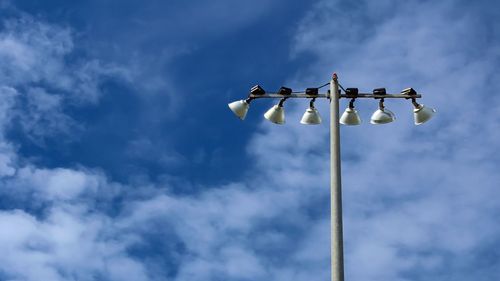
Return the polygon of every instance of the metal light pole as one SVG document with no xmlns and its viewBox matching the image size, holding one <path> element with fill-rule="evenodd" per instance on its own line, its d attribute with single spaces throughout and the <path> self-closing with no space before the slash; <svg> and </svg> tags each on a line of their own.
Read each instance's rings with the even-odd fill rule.
<svg viewBox="0 0 500 281">
<path fill-rule="evenodd" d="M 316 114 L 313 105 L 315 99 L 322 98 L 330 99 L 330 169 L 331 174 L 330 185 L 331 229 L 331 281 L 344 281 L 343 242 L 341 175 L 340 134 L 339 122 L 346 125 L 358 125 L 360 120 L 353 122 L 348 119 L 339 118 L 339 101 L 342 97 L 351 99 L 349 106 L 351 114 L 358 114 L 354 109 L 354 103 L 355 99 L 360 98 L 379 99 L 379 109 L 372 115 L 371 124 L 384 124 L 394 121 L 393 113 L 386 109 L 383 104 L 385 98 L 390 98 L 411 99 L 414 109 L 415 124 L 419 125 L 429 120 L 436 111 L 416 102 L 416 98 L 421 98 L 421 95 L 411 88 L 404 89 L 400 94 L 386 94 L 384 88 L 375 89 L 372 93 L 358 93 L 358 88 L 351 88 L 345 89 L 340 86 L 337 75 L 334 73 L 330 82 L 318 88 L 309 88 L 302 92 L 294 92 L 289 88 L 283 87 L 276 93 L 267 93 L 258 85 L 253 87 L 247 99 L 233 102 L 229 104 L 229 108 L 241 119 L 244 119 L 248 111 L 250 102 L 255 99 L 268 98 L 277 98 L 281 99 L 279 104 L 270 109 L 264 116 L 272 122 L 279 124 L 284 124 L 284 116 L 283 105 L 286 100 L 290 98 L 308 98 L 312 99 L 309 109 L 313 110 L 308 113 Z M 317 89 L 330 84 L 330 91 L 326 94 L 319 94 Z M 310 123 L 303 124 L 319 124 L 320 120 L 319 115 Z M 339 90 L 339 85 L 345 93 L 343 95 Z"/>
<path fill-rule="evenodd" d="M 336 74 L 334 74 L 330 83 L 330 155 L 330 166 L 331 170 L 330 185 L 331 230 L 331 281 L 344 281 L 343 248 L 343 234 L 342 211 L 341 173 L 340 140 L 339 115 L 339 91 L 338 78 Z"/>
</svg>

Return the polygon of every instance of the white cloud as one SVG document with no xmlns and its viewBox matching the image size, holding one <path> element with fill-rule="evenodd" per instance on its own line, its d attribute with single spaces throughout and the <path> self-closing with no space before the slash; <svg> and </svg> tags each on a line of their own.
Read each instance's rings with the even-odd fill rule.
<svg viewBox="0 0 500 281">
<path fill-rule="evenodd" d="M 30 188 L 39 193 L 44 197 L 48 199 L 68 200 L 76 198 L 84 192 L 93 193 L 97 191 L 100 179 L 96 176 L 80 171 L 60 168 L 58 169 L 39 169 L 31 167 L 23 167 L 17 171 L 17 177 L 22 185 L 21 188 Z"/>
<path fill-rule="evenodd" d="M 95 280 L 99 275 L 106 276 L 114 280 L 148 280 L 142 264 L 138 261 L 124 255 L 124 242 L 111 237 L 107 237 L 103 230 L 109 222 L 107 218 L 100 215 L 89 214 L 77 207 L 63 205 L 51 210 L 44 220 L 38 219 L 22 211 L 0 211 L 0 248 L 2 252 L 0 259 L 0 270 L 11 280 Z"/>
<path fill-rule="evenodd" d="M 3 27 L 0 32 L 0 61 L 2 62 L 0 83 L 4 85 L 13 86 L 32 84 L 43 85 L 66 93 L 68 98 L 81 102 L 96 102 L 100 94 L 98 86 L 102 76 L 111 75 L 118 77 L 126 77 L 125 71 L 114 65 L 106 65 L 97 60 L 89 60 L 72 62 L 70 56 L 74 50 L 73 35 L 70 29 L 40 21 L 25 14 L 15 18 L 4 20 Z"/>
<path fill-rule="evenodd" d="M 9 115 L 18 117 L 23 130 L 32 140 L 41 144 L 45 136 L 57 133 L 62 133 L 68 136 L 76 133 L 82 128 L 62 111 L 66 104 L 77 105 L 97 102 L 101 95 L 99 86 L 103 78 L 128 79 L 126 71 L 118 66 L 111 64 L 106 64 L 94 59 L 79 61 L 71 58 L 71 54 L 75 51 L 72 30 L 40 21 L 23 13 L 16 18 L 5 19 L 0 30 L 0 83 L 5 91 L 16 91 L 15 101 L 16 107 Z"/>
<path fill-rule="evenodd" d="M 27 134 L 37 138 L 56 132 L 68 132 L 68 126 L 77 126 L 63 111 L 67 103 L 94 102 L 99 95 L 98 87 L 100 75 L 116 75 L 113 69 L 94 61 L 71 65 L 66 58 L 74 49 L 70 30 L 38 21 L 26 15 L 19 18 L 5 21 L 0 34 L 1 88 L 0 113 L 0 193 L 5 203 L 0 211 L 0 270 L 2 278 L 9 280 L 95 280 L 99 275 L 108 276 L 114 280 L 149 280 L 143 265 L 128 255 L 126 251 L 127 243 L 110 234 L 112 222 L 108 216 L 97 211 L 98 204 L 95 200 L 114 196 L 117 185 L 106 181 L 100 173 L 83 169 L 58 168 L 54 169 L 41 168 L 30 164 L 28 159 L 19 159 L 15 146 L 7 141 L 5 134 L 14 119 L 19 120 Z M 105 187 L 107 194 L 98 194 Z"/>
</svg>

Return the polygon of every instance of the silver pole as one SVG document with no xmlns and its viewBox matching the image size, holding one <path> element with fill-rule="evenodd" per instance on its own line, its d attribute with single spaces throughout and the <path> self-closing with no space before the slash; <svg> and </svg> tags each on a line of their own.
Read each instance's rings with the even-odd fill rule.
<svg viewBox="0 0 500 281">
<path fill-rule="evenodd" d="M 330 138 L 331 170 L 331 182 L 330 180 L 331 201 L 331 281 L 344 281 L 343 247 L 342 205 L 341 184 L 340 136 L 339 127 L 339 97 L 338 88 L 339 90 L 337 75 L 333 74 L 332 80 L 330 84 Z"/>
</svg>

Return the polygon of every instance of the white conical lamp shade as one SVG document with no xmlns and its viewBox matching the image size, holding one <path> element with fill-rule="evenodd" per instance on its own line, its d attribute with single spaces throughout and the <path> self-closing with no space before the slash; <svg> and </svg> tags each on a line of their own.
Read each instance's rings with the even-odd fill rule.
<svg viewBox="0 0 500 281">
<path fill-rule="evenodd" d="M 277 105 L 275 105 L 267 111 L 264 115 L 265 118 L 270 121 L 276 124 L 284 124 L 285 122 L 285 115 L 284 108 Z"/>
<path fill-rule="evenodd" d="M 418 108 L 414 108 L 414 117 L 415 125 L 419 125 L 424 123 L 433 117 L 433 116 L 436 112 L 436 110 L 425 106 L 421 104 L 422 105 L 418 105 Z"/>
<path fill-rule="evenodd" d="M 384 108 L 385 109 L 379 109 L 374 112 L 371 117 L 370 123 L 373 124 L 384 124 L 392 122 L 395 120 L 395 116 L 394 113 L 389 110 Z"/>
<path fill-rule="evenodd" d="M 242 120 L 244 120 L 248 111 L 249 107 L 249 104 L 244 100 L 240 100 L 228 104 L 229 107 L 234 114 Z"/>
<path fill-rule="evenodd" d="M 361 124 L 361 120 L 359 115 L 358 112 L 353 108 L 349 108 L 348 106 L 340 118 L 339 122 L 344 125 L 359 125 Z"/>
<path fill-rule="evenodd" d="M 300 122 L 301 124 L 312 125 L 316 125 L 321 123 L 322 121 L 321 117 L 317 109 L 309 107 L 305 112 Z"/>
</svg>

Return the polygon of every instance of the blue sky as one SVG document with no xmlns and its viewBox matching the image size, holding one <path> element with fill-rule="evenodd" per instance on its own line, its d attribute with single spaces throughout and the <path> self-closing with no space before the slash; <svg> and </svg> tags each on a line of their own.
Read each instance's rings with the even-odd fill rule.
<svg viewBox="0 0 500 281">
<path fill-rule="evenodd" d="M 65 1 L 20 1 L 0 1 L 0 280 L 18 281 L 115 280 L 305 280 L 329 278 L 329 176 L 328 125 L 304 126 L 298 123 L 307 103 L 292 100 L 286 103 L 287 125 L 272 125 L 261 117 L 272 101 L 254 101 L 244 123 L 227 109 L 227 103 L 245 97 L 250 87 L 258 83 L 270 91 L 285 85 L 298 90 L 326 83 L 333 72 L 337 72 L 343 85 L 367 91 L 383 86 L 393 93 L 410 86 L 423 94 L 422 103 L 439 109 L 436 118 L 422 126 L 413 126 L 410 102 L 387 101 L 386 106 L 397 114 L 397 122 L 375 127 L 366 122 L 377 103 L 362 100 L 356 103 L 364 123 L 358 127 L 341 127 L 342 139 L 346 280 L 494 280 L 500 276 L 500 206 L 498 202 L 500 150 L 500 98 L 495 93 L 500 71 L 500 9 L 495 1 L 263 1 Z M 323 100 L 315 104 L 326 120 L 328 106 Z"/>
</svg>

